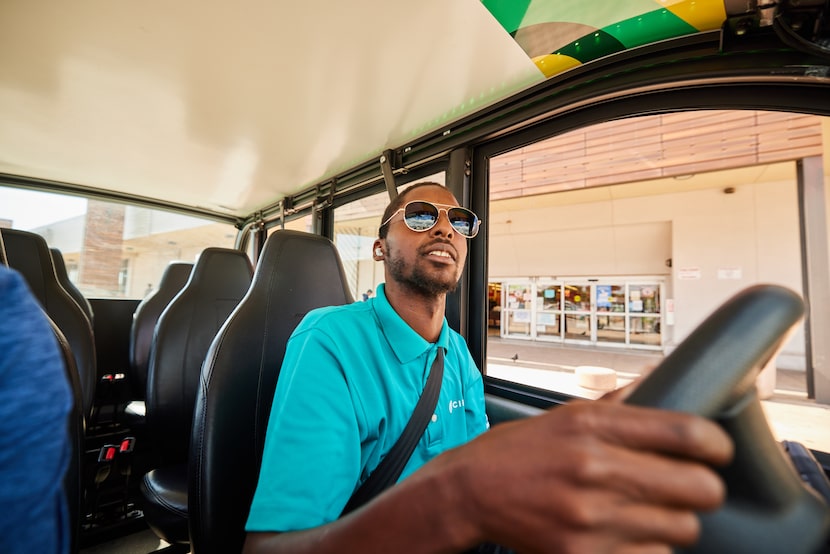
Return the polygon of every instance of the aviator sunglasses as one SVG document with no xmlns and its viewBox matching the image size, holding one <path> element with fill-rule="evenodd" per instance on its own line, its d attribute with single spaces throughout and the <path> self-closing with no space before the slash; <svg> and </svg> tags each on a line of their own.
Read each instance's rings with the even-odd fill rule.
<svg viewBox="0 0 830 554">
<path fill-rule="evenodd" d="M 454 230 L 464 237 L 469 238 L 475 237 L 479 229 L 480 221 L 473 212 L 465 208 L 441 204 L 435 204 L 425 201 L 411 201 L 395 212 L 381 224 L 381 228 L 390 222 L 398 213 L 403 212 L 403 221 L 410 230 L 417 232 L 425 232 L 434 227 L 437 223 L 441 212 L 444 212 Z"/>
</svg>

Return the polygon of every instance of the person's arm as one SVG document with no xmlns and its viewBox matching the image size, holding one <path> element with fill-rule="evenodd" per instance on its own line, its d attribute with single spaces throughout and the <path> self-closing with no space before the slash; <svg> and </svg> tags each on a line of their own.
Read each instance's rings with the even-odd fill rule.
<svg viewBox="0 0 830 554">
<path fill-rule="evenodd" d="M 669 546 L 692 544 L 700 532 L 695 512 L 716 509 L 726 495 L 721 480 L 708 465 L 722 465 L 730 460 L 733 448 L 726 434 L 714 423 L 691 415 L 626 406 L 610 399 L 593 402 L 575 402 L 536 417 L 499 425 L 464 446 L 446 452 L 359 510 L 335 522 L 309 530 L 284 533 L 249 533 L 244 553 L 410 552 L 414 553 L 457 552 L 489 540 L 523 552 L 670 552 Z"/>
<path fill-rule="evenodd" d="M 0 264 L 0 505 L 6 506 L 6 512 L 0 520 L 0 552 L 36 551 L 45 552 L 67 552 L 70 541 L 67 502 L 63 488 L 63 480 L 70 458 L 70 439 L 67 426 L 67 417 L 72 406 L 71 390 L 55 336 L 45 316 L 21 276 Z"/>
</svg>

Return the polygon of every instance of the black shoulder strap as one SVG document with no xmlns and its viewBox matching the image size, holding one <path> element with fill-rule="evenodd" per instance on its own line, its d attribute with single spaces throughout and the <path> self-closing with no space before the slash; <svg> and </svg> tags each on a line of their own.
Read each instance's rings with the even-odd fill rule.
<svg viewBox="0 0 830 554">
<path fill-rule="evenodd" d="M 398 440 L 378 466 L 361 486 L 355 491 L 340 516 L 342 516 L 360 507 L 395 483 L 398 479 L 425 430 L 434 412 L 440 392 L 443 374 L 444 349 L 438 346 L 438 351 L 422 394 L 407 425 Z"/>
</svg>

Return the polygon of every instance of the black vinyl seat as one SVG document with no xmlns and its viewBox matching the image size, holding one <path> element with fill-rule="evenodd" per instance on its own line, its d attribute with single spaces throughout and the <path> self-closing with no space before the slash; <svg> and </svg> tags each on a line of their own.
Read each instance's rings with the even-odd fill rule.
<svg viewBox="0 0 830 554">
<path fill-rule="evenodd" d="M 240 552 L 245 538 L 244 526 L 258 477 L 265 434 L 275 388 L 289 336 L 306 313 L 318 307 L 351 303 L 352 299 L 341 261 L 332 242 L 324 237 L 295 231 L 281 230 L 269 235 L 262 252 L 250 290 L 215 338 L 206 357 L 196 402 L 191 442 L 188 503 L 191 549 L 193 554 Z"/>
<path fill-rule="evenodd" d="M 145 521 L 158 536 L 169 543 L 187 543 L 187 461 L 194 406 L 202 364 L 212 340 L 221 326 L 249 289 L 253 271 L 249 258 L 241 251 L 223 248 L 207 248 L 200 254 L 184 287 L 161 314 L 156 325 L 149 358 L 146 399 L 146 436 L 154 451 L 152 470 L 145 474 L 139 486 L 141 493 Z"/>
<path fill-rule="evenodd" d="M 83 405 L 83 416 L 88 420 L 92 411 L 97 380 L 96 356 L 94 338 L 91 323 L 82 309 L 58 281 L 49 247 L 43 237 L 34 233 L 11 229 L 1 229 L 9 267 L 15 269 L 23 275 L 35 297 L 39 301 L 45 312 L 64 335 L 74 357 L 81 386 Z"/>
<path fill-rule="evenodd" d="M 64 488 L 68 508 L 70 535 L 70 553 L 78 552 L 84 503 L 84 469 L 85 435 L 85 421 L 81 408 L 83 404 L 81 385 L 77 369 L 70 346 L 60 329 L 49 319 L 53 331 L 61 352 L 67 379 L 71 387 L 73 398 L 73 404 L 68 419 L 68 432 L 70 447 L 70 457 L 64 480 Z"/>
<path fill-rule="evenodd" d="M 182 289 L 187 281 L 194 265 L 186 262 L 171 262 L 165 269 L 157 289 L 144 298 L 137 306 L 133 315 L 130 338 L 130 349 L 129 353 L 130 373 L 129 377 L 131 399 L 142 402 L 146 399 L 147 376 L 151 345 L 154 331 L 159 318 L 162 312 Z"/>
<path fill-rule="evenodd" d="M 91 324 L 95 321 L 92 308 L 90 302 L 70 279 L 66 267 L 64 258 L 60 250 L 56 248 L 50 248 L 50 252 L 58 281 L 66 291 L 76 302 L 88 318 Z"/>
</svg>

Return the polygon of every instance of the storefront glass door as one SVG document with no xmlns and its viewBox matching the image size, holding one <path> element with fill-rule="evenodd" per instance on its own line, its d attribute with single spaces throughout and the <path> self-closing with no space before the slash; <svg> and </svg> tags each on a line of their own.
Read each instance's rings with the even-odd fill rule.
<svg viewBox="0 0 830 554">
<path fill-rule="evenodd" d="M 628 284 L 629 330 L 629 344 L 638 345 L 658 346 L 662 345 L 661 332 L 661 304 L 660 285 L 656 283 L 649 283 L 645 284 Z"/>
<path fill-rule="evenodd" d="M 502 336 L 513 338 L 532 338 L 532 285 L 531 280 L 526 281 L 508 282 L 505 288 L 506 292 L 505 299 Z"/>
<path fill-rule="evenodd" d="M 562 341 L 561 321 L 562 311 L 561 301 L 562 295 L 561 293 L 562 287 L 561 283 L 556 282 L 539 280 L 536 284 L 536 301 L 535 332 L 537 340 L 552 341 Z"/>
<path fill-rule="evenodd" d="M 626 343 L 626 317 L 625 284 L 595 284 L 596 304 L 596 313 L 597 343 Z"/>
<path fill-rule="evenodd" d="M 591 342 L 596 341 L 593 334 L 592 317 L 591 284 L 565 283 L 563 287 L 564 321 L 564 337 L 566 341 Z"/>
</svg>

